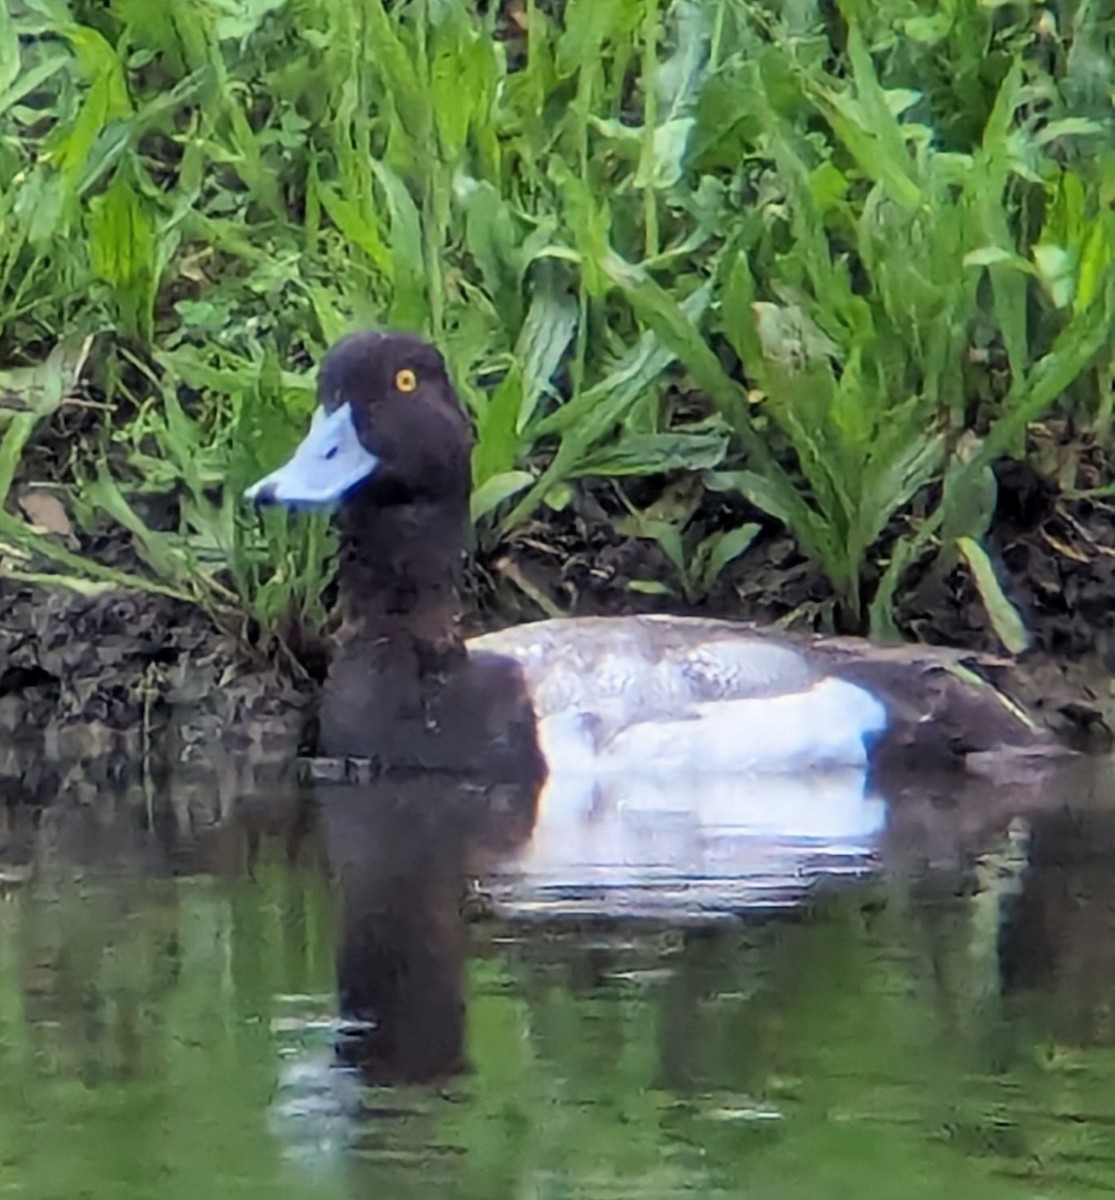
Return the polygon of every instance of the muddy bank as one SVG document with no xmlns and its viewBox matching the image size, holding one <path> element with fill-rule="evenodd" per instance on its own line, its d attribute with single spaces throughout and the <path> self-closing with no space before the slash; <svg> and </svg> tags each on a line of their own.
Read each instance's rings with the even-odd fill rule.
<svg viewBox="0 0 1115 1200">
<path fill-rule="evenodd" d="M 211 761 L 214 754 L 275 763 L 312 749 L 317 663 L 307 673 L 287 653 L 264 658 L 219 629 L 198 608 L 158 596 L 119 592 L 95 598 L 0 578 L 0 775 L 24 770 L 28 758 L 52 761 Z M 505 545 L 482 547 L 466 569 L 465 624 L 468 632 L 547 615 L 652 611 L 695 612 L 809 630 L 826 630 L 834 613 L 832 590 L 784 532 L 771 524 L 698 604 L 631 588 L 649 583 L 676 588 L 675 571 L 656 543 L 617 533 L 618 504 L 607 486 L 591 485 L 564 511 L 527 524 Z M 1110 671 L 1115 651 L 1115 527 L 1110 506 L 1099 500 L 1072 500 L 1030 468 L 1010 461 L 999 466 L 999 505 L 987 542 L 1004 586 L 1031 631 L 1032 647 L 1016 659 L 984 673 L 1056 732 L 1081 748 L 1105 749 L 1115 724 Z M 898 623 L 908 638 L 1005 658 L 978 594 L 962 567 L 940 573 L 930 565 L 911 573 L 899 598 Z M 706 497 L 690 528 L 701 534 L 759 518 L 744 506 Z M 1092 478 L 1110 478 L 1103 463 L 1095 463 Z"/>
<path fill-rule="evenodd" d="M 242 764 L 279 765 L 306 748 L 313 734 L 314 686 L 304 675 L 281 663 L 254 660 L 196 607 L 157 596 L 121 592 L 90 598 L 65 589 L 15 583 L 0 581 L 0 779 L 19 780 L 27 799 L 46 798 L 59 782 L 59 770 L 92 781 L 113 781 L 119 773 L 157 778 L 167 764 L 198 764 L 229 776 Z"/>
</svg>

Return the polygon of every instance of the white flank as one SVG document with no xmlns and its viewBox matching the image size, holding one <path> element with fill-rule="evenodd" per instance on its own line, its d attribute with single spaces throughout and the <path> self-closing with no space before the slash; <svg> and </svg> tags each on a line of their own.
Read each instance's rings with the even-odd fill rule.
<svg viewBox="0 0 1115 1200">
<path fill-rule="evenodd" d="M 574 712 L 555 713 L 539 722 L 540 743 L 552 774 L 588 773 L 608 776 L 681 771 L 698 773 L 789 774 L 820 768 L 865 766 L 867 759 L 866 739 L 886 728 L 886 707 L 865 690 L 843 680 L 827 679 L 802 692 L 760 699 L 719 700 L 691 706 L 680 718 L 660 718 L 628 724 L 601 743 L 597 715 Z"/>
</svg>

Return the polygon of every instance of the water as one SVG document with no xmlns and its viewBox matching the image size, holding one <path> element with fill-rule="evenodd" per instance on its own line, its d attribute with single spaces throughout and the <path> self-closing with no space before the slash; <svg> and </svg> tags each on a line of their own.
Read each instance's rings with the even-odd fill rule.
<svg viewBox="0 0 1115 1200">
<path fill-rule="evenodd" d="M 518 852 L 530 813 L 514 788 L 462 791 L 437 780 L 318 791 L 316 800 L 278 789 L 238 803 L 209 786 L 66 793 L 48 808 L 8 807 L 0 834 L 0 1191 L 21 1198 L 231 1197 L 549 1198 L 796 1197 L 1081 1197 L 1115 1188 L 1115 787 L 1094 776 L 964 796 L 916 785 L 891 803 L 879 834 L 827 856 L 801 836 L 748 845 L 734 877 L 722 853 L 692 886 L 665 872 L 645 888 L 627 874 L 613 891 L 598 868 L 564 888 L 552 871 L 531 882 Z"/>
</svg>

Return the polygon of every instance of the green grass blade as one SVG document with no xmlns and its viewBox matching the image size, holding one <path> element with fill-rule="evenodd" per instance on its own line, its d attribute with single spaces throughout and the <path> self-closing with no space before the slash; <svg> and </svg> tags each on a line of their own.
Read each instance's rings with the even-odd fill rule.
<svg viewBox="0 0 1115 1200">
<path fill-rule="evenodd" d="M 1020 654 L 1028 648 L 1030 639 L 1021 617 L 1016 608 L 1006 596 L 989 557 L 979 542 L 963 536 L 958 541 L 958 547 L 969 567 L 996 634 L 1011 654 Z"/>
</svg>

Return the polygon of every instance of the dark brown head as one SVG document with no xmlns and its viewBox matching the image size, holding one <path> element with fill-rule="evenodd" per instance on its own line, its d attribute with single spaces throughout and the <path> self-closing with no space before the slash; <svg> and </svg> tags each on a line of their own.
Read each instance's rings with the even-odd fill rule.
<svg viewBox="0 0 1115 1200">
<path fill-rule="evenodd" d="M 287 462 L 247 490 L 246 497 L 257 504 L 280 504 L 290 508 L 329 508 L 357 499 L 384 506 L 429 502 L 458 507 L 464 521 L 470 489 L 470 437 L 468 423 L 438 350 L 415 336 L 398 333 L 359 332 L 345 337 L 328 351 L 318 376 L 319 405 L 308 433 Z"/>
</svg>

